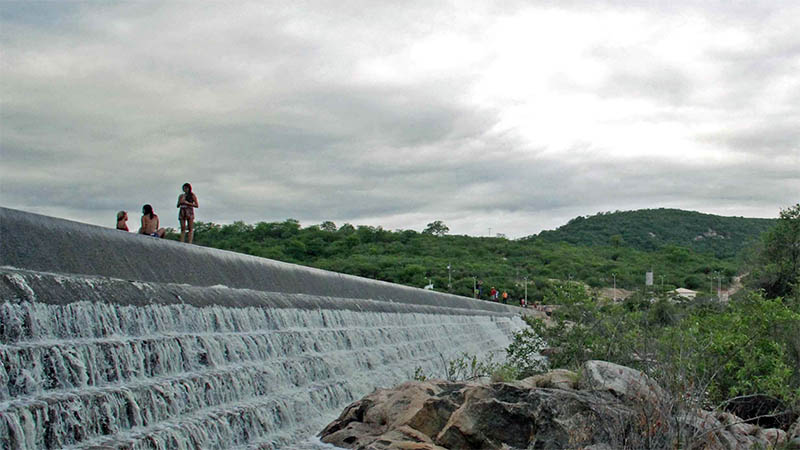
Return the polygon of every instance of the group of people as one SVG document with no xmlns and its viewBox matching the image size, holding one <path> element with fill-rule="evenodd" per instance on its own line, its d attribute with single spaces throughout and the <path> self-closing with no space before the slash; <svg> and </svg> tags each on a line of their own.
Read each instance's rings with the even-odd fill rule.
<svg viewBox="0 0 800 450">
<path fill-rule="evenodd" d="M 507 291 L 500 292 L 493 286 L 489 292 L 489 301 L 501 302 L 508 305 L 509 295 Z M 474 294 L 475 298 L 482 298 L 483 292 L 483 281 L 479 279 L 476 283 Z M 519 300 L 519 306 L 527 308 L 527 300 L 522 296 Z"/>
<path fill-rule="evenodd" d="M 192 186 L 188 183 L 184 183 L 182 187 L 182 193 L 178 196 L 177 207 L 179 210 L 178 218 L 180 223 L 181 231 L 180 242 L 193 243 L 194 222 L 194 209 L 199 207 L 197 196 L 192 192 Z M 150 204 L 145 204 L 142 208 L 141 226 L 137 233 L 160 238 L 163 238 L 166 233 L 166 229 L 161 227 L 158 218 Z M 118 230 L 129 231 L 127 224 L 128 216 L 127 211 L 122 210 L 117 213 L 117 223 L 116 227 Z"/>
</svg>

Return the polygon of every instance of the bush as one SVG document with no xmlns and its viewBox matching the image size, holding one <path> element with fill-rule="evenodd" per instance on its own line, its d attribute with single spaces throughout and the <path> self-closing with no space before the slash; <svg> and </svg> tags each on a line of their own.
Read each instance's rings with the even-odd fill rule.
<svg viewBox="0 0 800 450">
<path fill-rule="evenodd" d="M 547 360 L 540 355 L 546 344 L 532 328 L 527 328 L 514 334 L 512 342 L 507 349 L 507 362 L 508 368 L 503 370 L 506 375 L 513 373 L 515 378 L 523 378 L 543 372 L 547 369 Z"/>
</svg>

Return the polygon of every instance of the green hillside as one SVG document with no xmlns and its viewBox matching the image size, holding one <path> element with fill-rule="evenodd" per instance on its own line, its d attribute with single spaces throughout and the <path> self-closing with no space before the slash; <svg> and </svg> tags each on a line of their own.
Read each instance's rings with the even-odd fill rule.
<svg viewBox="0 0 800 450">
<path fill-rule="evenodd" d="M 777 219 L 767 219 L 719 216 L 690 211 L 663 208 L 607 213 L 600 213 L 594 216 L 578 217 L 555 230 L 541 232 L 537 237 L 549 242 L 565 242 L 581 246 L 623 246 L 645 251 L 651 251 L 670 245 L 688 248 L 701 253 L 710 253 L 720 258 L 728 258 L 736 256 L 738 252 L 751 243 L 763 233 L 775 225 Z"/>
<path fill-rule="evenodd" d="M 474 282 L 483 280 L 484 295 L 493 286 L 517 299 L 523 296 L 527 277 L 529 298 L 542 300 L 554 287 L 557 279 L 579 281 L 593 287 L 611 287 L 615 280 L 618 287 L 634 290 L 643 286 L 645 272 L 652 269 L 659 289 L 682 287 L 709 291 L 712 279 L 720 278 L 724 289 L 739 270 L 738 261 L 731 257 L 772 224 L 774 220 L 729 218 L 684 211 L 661 209 L 608 214 L 575 219 L 557 230 L 518 240 L 450 235 L 440 232 L 420 232 L 412 230 L 389 231 L 380 227 L 344 225 L 338 226 L 330 222 L 304 227 L 292 219 L 283 222 L 248 224 L 240 222 L 229 225 L 197 222 L 194 243 L 309 266 L 417 287 L 433 283 L 436 290 L 471 296 Z"/>
</svg>

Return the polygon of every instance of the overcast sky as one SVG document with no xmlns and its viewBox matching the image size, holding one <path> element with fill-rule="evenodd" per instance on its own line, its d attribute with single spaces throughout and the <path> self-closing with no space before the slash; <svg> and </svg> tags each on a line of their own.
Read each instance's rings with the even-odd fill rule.
<svg viewBox="0 0 800 450">
<path fill-rule="evenodd" d="M 443 220 L 455 234 L 524 236 L 560 226 L 573 217 L 605 211 L 671 207 L 724 215 L 771 218 L 800 198 L 800 2 L 683 1 L 456 1 L 336 1 L 302 2 L 0 2 L 0 205 L 113 227 L 117 209 L 130 210 L 132 227 L 137 224 L 142 203 L 152 203 L 164 226 L 178 227 L 176 201 L 182 182 L 192 183 L 201 203 L 196 219 L 218 223 L 299 220 L 305 226 L 325 221 L 421 230 L 433 220 Z"/>
</svg>

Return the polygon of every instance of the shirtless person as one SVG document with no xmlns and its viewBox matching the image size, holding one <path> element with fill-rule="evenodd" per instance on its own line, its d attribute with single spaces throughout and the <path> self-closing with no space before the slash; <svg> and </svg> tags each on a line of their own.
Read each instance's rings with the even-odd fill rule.
<svg viewBox="0 0 800 450">
<path fill-rule="evenodd" d="M 179 196 L 177 206 L 179 209 L 179 219 L 181 230 L 181 234 L 180 241 L 183 242 L 185 241 L 187 229 L 188 229 L 188 243 L 192 243 L 193 239 L 194 209 L 200 207 L 196 196 L 192 191 L 192 186 L 188 183 L 184 183 L 182 187 L 183 193 Z"/>
<path fill-rule="evenodd" d="M 126 211 L 119 211 L 117 214 L 117 222 L 116 229 L 118 230 L 129 231 L 127 224 L 128 216 Z"/>
<path fill-rule="evenodd" d="M 166 232 L 165 228 L 159 228 L 159 221 L 158 216 L 154 214 L 152 206 L 148 204 L 145 204 L 142 209 L 141 228 L 139 229 L 139 233 L 155 237 L 163 238 Z"/>
</svg>

